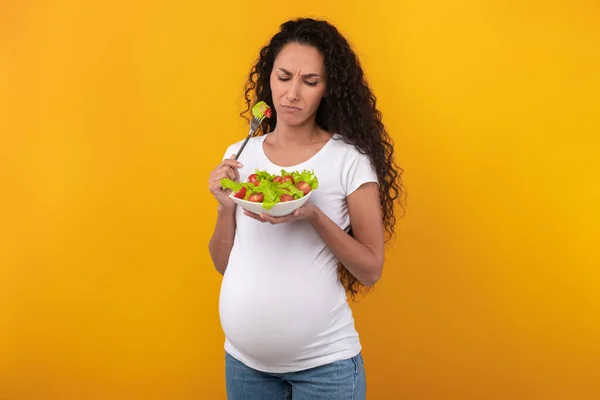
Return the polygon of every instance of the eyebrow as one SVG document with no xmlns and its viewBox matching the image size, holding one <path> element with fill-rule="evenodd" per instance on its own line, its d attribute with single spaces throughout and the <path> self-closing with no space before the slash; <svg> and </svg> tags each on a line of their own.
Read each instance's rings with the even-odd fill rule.
<svg viewBox="0 0 600 400">
<path fill-rule="evenodd" d="M 301 76 L 304 78 L 309 78 L 316 77 L 320 77 L 320 75 L 316 73 L 308 73 L 310 74 L 305 74 Z M 290 75 L 294 75 L 292 73 L 283 68 L 278 68 L 278 69 L 286 74 Z"/>
</svg>

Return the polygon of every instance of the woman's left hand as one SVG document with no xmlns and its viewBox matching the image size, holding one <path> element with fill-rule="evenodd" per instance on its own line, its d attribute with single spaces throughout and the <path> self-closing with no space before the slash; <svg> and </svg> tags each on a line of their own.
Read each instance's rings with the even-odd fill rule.
<svg viewBox="0 0 600 400">
<path fill-rule="evenodd" d="M 307 201 L 304 205 L 300 207 L 293 212 L 287 215 L 279 217 L 276 217 L 265 214 L 256 214 L 246 210 L 244 210 L 244 214 L 258 221 L 263 222 L 269 222 L 272 224 L 277 224 L 290 222 L 300 220 L 307 219 L 309 220 L 316 215 L 317 208 L 314 204 L 309 201 Z"/>
</svg>

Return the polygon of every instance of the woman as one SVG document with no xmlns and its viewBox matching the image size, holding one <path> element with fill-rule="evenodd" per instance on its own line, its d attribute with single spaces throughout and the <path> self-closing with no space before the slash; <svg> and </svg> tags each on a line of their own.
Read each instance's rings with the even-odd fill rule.
<svg viewBox="0 0 600 400">
<path fill-rule="evenodd" d="M 221 322 L 226 338 L 226 388 L 229 399 L 272 400 L 364 399 L 366 395 L 365 373 L 360 343 L 346 295 L 353 297 L 362 289 L 368 289 L 380 279 L 384 260 L 384 242 L 394 234 L 394 203 L 402 194 L 401 169 L 394 165 L 392 143 L 384 128 L 374 97 L 365 81 L 358 59 L 337 29 L 323 20 L 300 19 L 283 23 L 281 29 L 261 51 L 257 64 L 252 68 L 246 88 L 247 112 L 255 102 L 265 101 L 274 113 L 263 125 L 264 131 L 251 138 L 237 161 L 233 159 L 243 141 L 230 145 L 222 162 L 210 174 L 209 189 L 219 203 L 217 220 L 209 248 L 216 269 L 223 275 L 219 307 Z M 278 218 L 246 212 L 234 204 L 220 184 L 222 177 L 244 182 L 257 169 L 271 172 L 313 170 L 320 184 L 308 202 L 290 215 Z"/>
</svg>

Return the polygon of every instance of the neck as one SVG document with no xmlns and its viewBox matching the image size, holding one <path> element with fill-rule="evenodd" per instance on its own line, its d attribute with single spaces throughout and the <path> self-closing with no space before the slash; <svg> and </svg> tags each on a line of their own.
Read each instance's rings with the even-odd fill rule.
<svg viewBox="0 0 600 400">
<path fill-rule="evenodd" d="M 293 126 L 287 125 L 278 121 L 273 131 L 269 134 L 275 142 L 284 147 L 290 145 L 295 146 L 293 145 L 312 143 L 319 135 L 319 129 L 314 120 L 310 120 L 301 125 Z"/>
</svg>

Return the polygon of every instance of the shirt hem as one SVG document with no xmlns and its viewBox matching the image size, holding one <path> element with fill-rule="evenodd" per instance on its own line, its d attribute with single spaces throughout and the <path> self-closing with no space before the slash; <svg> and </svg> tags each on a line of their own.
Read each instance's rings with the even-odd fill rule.
<svg viewBox="0 0 600 400">
<path fill-rule="evenodd" d="M 286 373 L 297 372 L 325 365 L 334 362 L 352 358 L 358 355 L 362 350 L 361 344 L 359 343 L 350 349 L 347 349 L 322 356 L 315 357 L 305 361 L 296 362 L 293 366 L 280 366 L 266 365 L 246 356 L 241 352 L 234 348 L 228 340 L 225 341 L 224 349 L 228 354 L 250 368 L 267 373 Z"/>
</svg>

